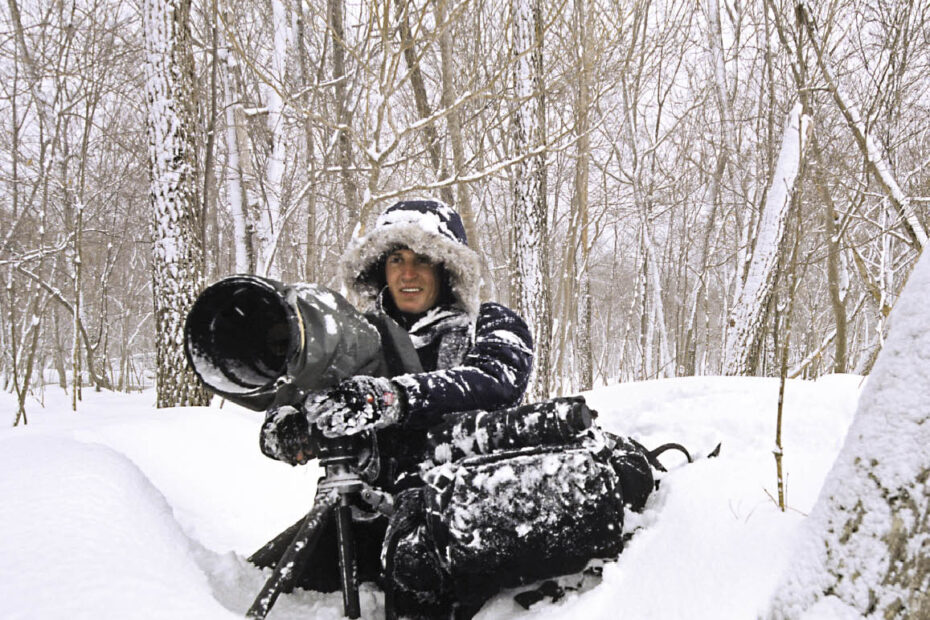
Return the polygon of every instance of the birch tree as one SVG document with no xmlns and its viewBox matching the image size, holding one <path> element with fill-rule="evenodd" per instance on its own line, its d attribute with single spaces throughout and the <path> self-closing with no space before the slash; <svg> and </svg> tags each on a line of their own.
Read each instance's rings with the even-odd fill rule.
<svg viewBox="0 0 930 620">
<path fill-rule="evenodd" d="M 273 41 L 270 74 L 262 89 L 266 111 L 266 123 L 269 146 L 265 165 L 263 203 L 257 217 L 256 236 L 256 273 L 263 276 L 280 277 L 280 272 L 274 262 L 283 231 L 284 220 L 283 187 L 285 172 L 285 125 L 283 93 L 287 84 L 288 67 L 287 56 L 292 43 L 289 15 L 283 0 L 271 0 Z"/>
<path fill-rule="evenodd" d="M 190 35 L 190 0 L 146 0 L 142 6 L 146 55 L 145 72 L 148 109 L 147 124 L 151 178 L 150 201 L 153 217 L 153 294 L 155 309 L 156 346 L 156 383 L 158 407 L 201 405 L 209 401 L 206 392 L 186 362 L 183 350 L 184 319 L 203 285 L 203 266 L 204 262 L 196 186 L 196 148 L 194 140 L 194 69 Z"/>
<path fill-rule="evenodd" d="M 535 350 L 535 363 L 528 393 L 528 400 L 536 401 L 548 398 L 550 389 L 550 354 L 551 310 L 549 292 L 547 235 L 548 217 L 546 204 L 545 133 L 545 109 L 543 95 L 542 22 L 542 0 L 511 0 L 511 40 L 513 59 L 512 75 L 515 108 L 510 119 L 514 152 L 527 155 L 513 166 L 513 199 L 512 220 L 514 275 L 512 282 L 512 296 L 518 311 L 531 327 Z"/>
</svg>

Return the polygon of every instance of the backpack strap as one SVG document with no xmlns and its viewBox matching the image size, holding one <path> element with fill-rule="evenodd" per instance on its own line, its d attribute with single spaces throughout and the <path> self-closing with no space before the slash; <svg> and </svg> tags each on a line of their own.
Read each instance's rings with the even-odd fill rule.
<svg viewBox="0 0 930 620">
<path fill-rule="evenodd" d="M 631 438 L 629 440 L 643 455 L 654 469 L 667 473 L 668 469 L 664 467 L 658 459 L 662 454 L 669 450 L 676 450 L 684 454 L 689 464 L 695 462 L 687 449 L 680 444 L 673 442 L 663 444 L 651 450 L 647 449 L 644 445 Z M 716 447 L 707 455 L 707 458 L 713 458 L 719 456 L 722 444 L 718 443 Z"/>
<path fill-rule="evenodd" d="M 688 450 L 678 443 L 666 443 L 650 451 L 636 441 L 632 440 L 642 451 L 644 455 L 652 467 L 661 472 L 667 472 L 667 468 L 662 465 L 658 458 L 665 452 L 669 450 L 676 450 L 684 454 L 689 464 L 694 462 Z"/>
</svg>

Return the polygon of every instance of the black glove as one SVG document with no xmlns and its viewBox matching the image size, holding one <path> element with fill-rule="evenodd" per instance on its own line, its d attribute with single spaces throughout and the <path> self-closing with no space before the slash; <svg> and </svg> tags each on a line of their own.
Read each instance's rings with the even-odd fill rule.
<svg viewBox="0 0 930 620">
<path fill-rule="evenodd" d="M 402 419 L 404 411 L 397 386 L 387 378 L 364 376 L 356 376 L 344 381 L 329 391 L 314 393 L 307 397 L 304 406 L 309 421 L 317 426 L 326 437 L 335 437 L 353 435 L 366 430 L 383 428 L 397 423 Z"/>
<path fill-rule="evenodd" d="M 315 456 L 313 452 L 308 419 L 305 413 L 289 405 L 284 405 L 267 410 L 260 434 L 260 441 L 261 451 L 268 457 L 288 463 L 292 465 L 304 464 Z"/>
</svg>

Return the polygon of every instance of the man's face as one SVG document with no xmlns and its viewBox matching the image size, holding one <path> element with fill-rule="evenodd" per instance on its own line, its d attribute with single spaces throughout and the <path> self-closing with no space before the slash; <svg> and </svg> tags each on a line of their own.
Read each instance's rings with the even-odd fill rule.
<svg viewBox="0 0 930 620">
<path fill-rule="evenodd" d="M 429 310 L 436 302 L 439 295 L 440 285 L 437 267 L 429 257 L 415 253 L 411 250 L 405 248 L 393 251 L 388 255 L 385 266 L 385 276 L 389 291 L 397 308 L 403 312 L 415 314 Z"/>
</svg>

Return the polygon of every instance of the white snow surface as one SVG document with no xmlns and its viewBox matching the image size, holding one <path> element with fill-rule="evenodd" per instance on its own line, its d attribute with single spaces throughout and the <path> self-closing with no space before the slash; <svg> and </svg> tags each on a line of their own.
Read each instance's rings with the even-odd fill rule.
<svg viewBox="0 0 930 620">
<path fill-rule="evenodd" d="M 242 618 L 267 577 L 243 559 L 308 510 L 320 471 L 314 464 L 295 468 L 264 458 L 257 446 L 262 416 L 233 406 L 155 410 L 153 392 L 130 395 L 86 392 L 79 413 L 70 411 L 70 395 L 49 387 L 42 403 L 28 402 L 29 426 L 0 430 L 0 618 Z M 721 456 L 687 465 L 673 452 L 662 457 L 669 469 L 641 515 L 628 513 L 626 527 L 634 535 L 617 561 L 605 564 L 602 581 L 555 602 L 541 601 L 525 612 L 506 591 L 485 605 L 477 618 L 522 618 L 751 619 L 765 613 L 798 532 L 843 441 L 863 382 L 861 376 L 833 375 L 814 382 L 791 380 L 787 386 L 783 435 L 790 510 L 781 514 L 772 500 L 776 486 L 773 454 L 778 383 L 772 379 L 697 377 L 608 386 L 585 394 L 604 428 L 636 438 L 650 447 L 676 440 L 702 456 L 722 442 Z M 268 618 L 341 618 L 341 595 L 299 591 L 280 597 Z M 363 618 L 383 618 L 382 596 L 373 586 L 365 585 L 361 594 Z M 0 404 L 12 413 L 13 397 L 2 393 Z"/>
</svg>

